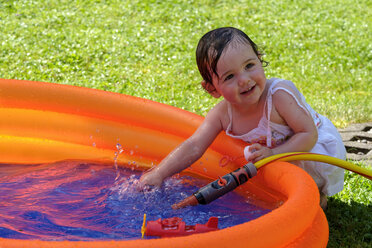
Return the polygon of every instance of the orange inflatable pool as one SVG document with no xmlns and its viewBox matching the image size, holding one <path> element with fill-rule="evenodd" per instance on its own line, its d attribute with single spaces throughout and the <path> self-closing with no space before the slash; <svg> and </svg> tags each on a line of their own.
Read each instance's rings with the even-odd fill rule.
<svg viewBox="0 0 372 248">
<path fill-rule="evenodd" d="M 118 158 L 118 165 L 123 166 L 135 162 L 142 170 L 158 163 L 168 152 L 193 133 L 204 118 L 192 113 L 166 105 L 151 101 L 126 95 L 85 88 L 48 83 L 14 80 L 0 79 L 0 164 L 32 164 L 47 163 L 65 160 L 85 160 L 113 164 L 116 150 L 116 144 L 120 143 L 125 150 Z M 17 240 L 0 238 L 0 247 L 121 247 L 279 247 L 326 247 L 328 239 L 328 224 L 325 216 L 319 205 L 319 193 L 313 180 L 302 170 L 285 162 L 274 162 L 260 169 L 256 177 L 236 190 L 256 203 L 273 209 L 270 213 L 244 224 L 212 232 L 182 237 L 142 240 L 114 241 L 78 241 L 70 242 L 30 240 Z M 193 164 L 185 173 L 213 180 L 243 165 L 244 161 L 238 159 L 224 167 L 218 166 L 220 159 L 226 155 L 232 158 L 241 157 L 244 144 L 232 139 L 221 133 L 201 159 Z"/>
</svg>

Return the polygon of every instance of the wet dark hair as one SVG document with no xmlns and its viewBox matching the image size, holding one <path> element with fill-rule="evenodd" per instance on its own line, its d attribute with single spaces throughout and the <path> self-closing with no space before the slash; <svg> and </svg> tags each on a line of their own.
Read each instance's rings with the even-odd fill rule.
<svg viewBox="0 0 372 248">
<path fill-rule="evenodd" d="M 259 52 L 256 44 L 242 31 L 238 29 L 231 27 L 223 27 L 210 31 L 203 36 L 199 41 L 196 51 L 196 60 L 199 71 L 201 75 L 206 83 L 212 83 L 212 73 L 218 76 L 216 69 L 219 60 L 221 55 L 227 46 L 233 41 L 237 41 L 249 44 L 252 48 L 255 53 L 259 58 L 263 54 Z M 263 63 L 263 66 L 267 66 L 269 64 L 265 61 L 260 59 L 261 63 Z"/>
</svg>

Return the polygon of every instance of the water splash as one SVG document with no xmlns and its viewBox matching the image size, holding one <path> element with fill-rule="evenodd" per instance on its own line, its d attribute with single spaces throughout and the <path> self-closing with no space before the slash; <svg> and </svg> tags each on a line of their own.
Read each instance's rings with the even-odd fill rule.
<svg viewBox="0 0 372 248">
<path fill-rule="evenodd" d="M 123 151 L 124 153 L 124 150 L 119 142 L 118 144 L 117 142 L 116 147 L 117 151 L 115 153 L 114 159 L 114 163 L 117 175 L 116 174 L 115 182 L 120 176 L 120 171 L 118 169 L 118 165 L 117 163 L 118 157 Z"/>
</svg>

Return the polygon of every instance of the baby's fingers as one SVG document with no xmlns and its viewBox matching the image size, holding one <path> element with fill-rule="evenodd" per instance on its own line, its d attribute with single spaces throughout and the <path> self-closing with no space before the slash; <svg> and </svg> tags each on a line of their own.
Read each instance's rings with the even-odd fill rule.
<svg viewBox="0 0 372 248">
<path fill-rule="evenodd" d="M 262 145 L 258 143 L 255 143 L 249 146 L 250 153 L 251 151 L 252 153 L 258 150 L 262 149 L 263 146 Z"/>
<path fill-rule="evenodd" d="M 252 156 L 252 162 L 254 163 L 264 158 L 263 151 L 261 150 L 257 150 L 253 152 L 251 158 Z"/>
<path fill-rule="evenodd" d="M 271 149 L 266 147 L 261 146 L 261 148 L 256 150 L 253 154 L 252 154 L 254 158 L 253 161 L 254 162 L 256 162 L 263 159 L 273 155 L 273 153 Z"/>
<path fill-rule="evenodd" d="M 258 156 L 256 152 L 256 156 L 254 153 L 261 148 L 261 145 L 257 144 L 253 144 L 249 146 L 247 146 L 245 147 L 244 152 L 244 156 L 247 161 L 252 161 Z"/>
</svg>

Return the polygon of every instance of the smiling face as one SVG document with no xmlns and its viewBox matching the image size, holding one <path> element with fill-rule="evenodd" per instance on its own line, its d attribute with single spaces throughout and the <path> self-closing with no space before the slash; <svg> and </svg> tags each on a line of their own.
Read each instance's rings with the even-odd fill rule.
<svg viewBox="0 0 372 248">
<path fill-rule="evenodd" d="M 231 42 L 224 50 L 217 64 L 216 71 L 218 75 L 213 75 L 212 80 L 213 85 L 217 92 L 225 98 L 229 102 L 237 107 L 249 107 L 258 103 L 263 92 L 264 92 L 266 84 L 266 79 L 262 65 L 260 60 L 250 45 L 244 42 L 236 40 Z"/>
</svg>

